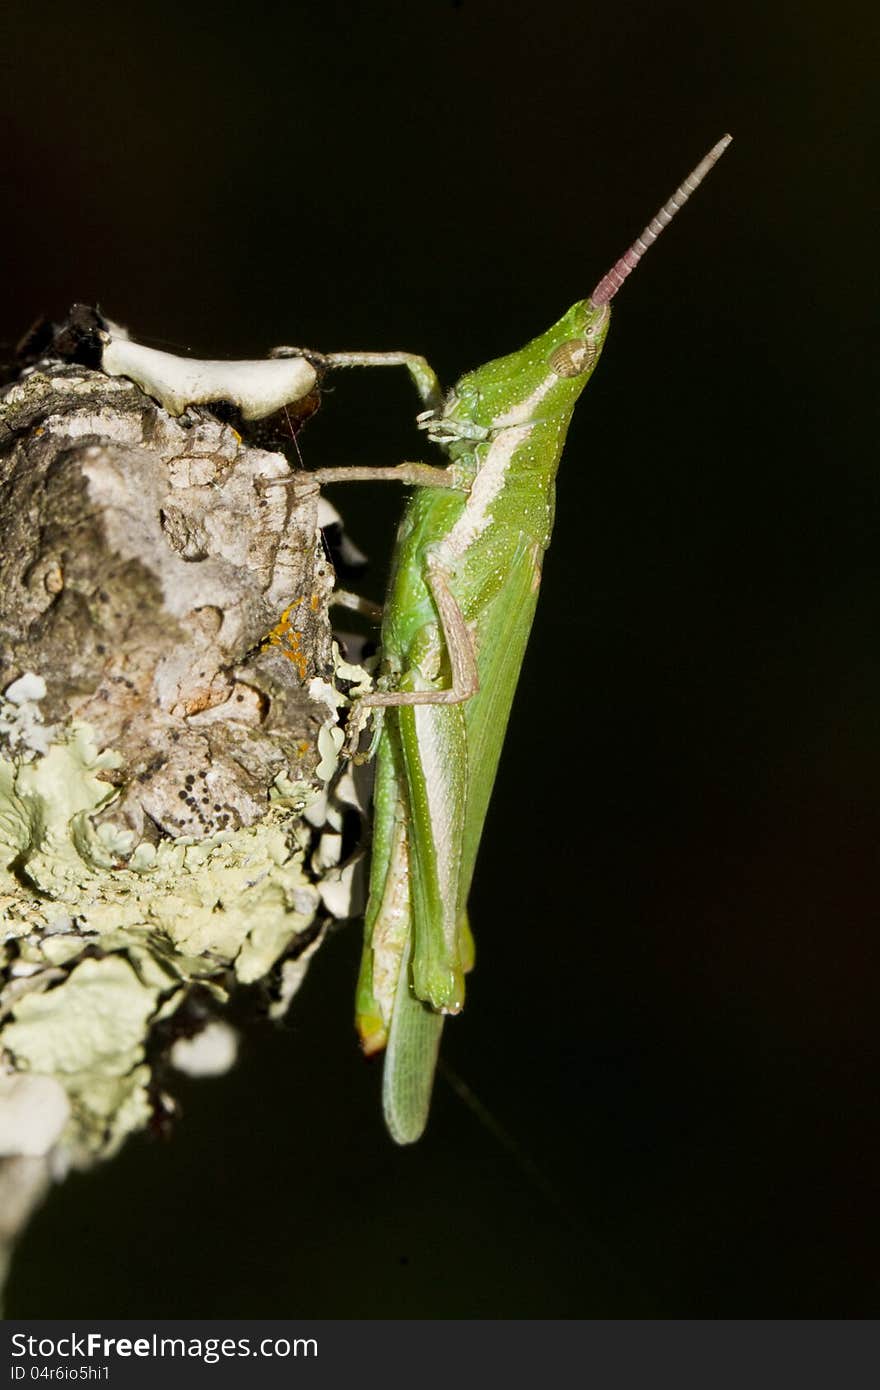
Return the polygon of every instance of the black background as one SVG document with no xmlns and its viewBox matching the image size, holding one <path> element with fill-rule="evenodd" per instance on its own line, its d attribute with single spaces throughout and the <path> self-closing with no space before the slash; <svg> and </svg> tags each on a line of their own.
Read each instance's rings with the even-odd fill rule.
<svg viewBox="0 0 880 1390">
<path fill-rule="evenodd" d="M 96 301 L 141 339 L 213 356 L 258 354 L 277 342 L 424 351 L 444 379 L 523 343 L 589 290 L 700 155 L 728 128 L 736 139 L 721 165 L 621 295 L 603 360 L 576 416 L 560 478 L 556 532 L 472 899 L 480 955 L 465 1015 L 446 1028 L 445 1058 L 486 1110 L 467 1106 L 441 1078 L 428 1136 L 414 1150 L 395 1151 L 380 1127 L 377 1072 L 358 1058 L 350 1021 L 358 932 L 342 932 L 318 956 L 284 1031 L 255 1031 L 231 1078 L 179 1085 L 186 1113 L 170 1144 L 136 1139 L 111 1166 L 67 1180 L 33 1223 L 10 1282 L 9 1316 L 864 1316 L 878 1312 L 877 914 L 880 901 L 880 473 L 875 456 L 876 6 L 847 3 L 480 3 L 296 4 L 184 9 L 160 1 L 147 7 L 12 6 L 0 61 L 3 164 L 2 337 L 13 341 L 39 311 Z M 346 376 L 301 440 L 307 463 L 396 461 L 420 448 L 404 374 Z M 369 585 L 378 597 L 400 497 L 379 486 L 333 494 L 374 565 Z"/>
</svg>

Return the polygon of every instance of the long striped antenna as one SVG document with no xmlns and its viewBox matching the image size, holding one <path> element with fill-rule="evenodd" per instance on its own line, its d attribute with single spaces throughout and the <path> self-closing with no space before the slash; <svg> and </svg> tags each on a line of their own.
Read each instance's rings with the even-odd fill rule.
<svg viewBox="0 0 880 1390">
<path fill-rule="evenodd" d="M 609 303 L 642 257 L 703 180 L 731 142 L 732 136 L 727 133 L 709 152 L 688 176 L 642 232 L 629 249 L 600 281 L 590 296 L 593 305 L 598 306 Z"/>
</svg>

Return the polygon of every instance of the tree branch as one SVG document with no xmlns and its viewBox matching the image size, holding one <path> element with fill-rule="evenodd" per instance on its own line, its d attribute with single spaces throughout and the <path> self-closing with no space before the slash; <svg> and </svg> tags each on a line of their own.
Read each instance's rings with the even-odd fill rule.
<svg viewBox="0 0 880 1390">
<path fill-rule="evenodd" d="M 327 611 L 334 576 L 319 539 L 317 490 L 262 487 L 259 481 L 289 474 L 282 454 L 247 442 L 230 423 L 201 407 L 174 419 L 130 382 L 74 361 L 43 358 L 0 394 L 0 993 L 0 1183 L 22 1221 L 45 1187 L 48 1173 L 108 1156 L 161 1105 L 154 1068 L 157 1038 L 174 1039 L 166 1020 L 192 1022 L 192 991 L 221 1003 L 237 982 L 262 982 L 280 1012 L 295 990 L 328 916 L 350 913 L 354 868 L 339 865 L 343 817 L 358 812 L 361 799 L 350 772 L 331 783 L 342 685 L 365 674 L 338 662 Z M 0 1245 L 19 1228 L 11 1216 Z"/>
</svg>

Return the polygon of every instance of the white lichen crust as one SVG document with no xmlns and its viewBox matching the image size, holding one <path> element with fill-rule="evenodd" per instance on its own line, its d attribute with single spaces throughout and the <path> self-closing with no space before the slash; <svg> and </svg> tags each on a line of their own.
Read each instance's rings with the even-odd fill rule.
<svg viewBox="0 0 880 1390">
<path fill-rule="evenodd" d="M 153 349 L 128 339 L 107 335 L 101 363 L 107 375 L 129 377 L 173 415 L 179 415 L 189 406 L 223 401 L 236 405 L 245 420 L 261 419 L 305 397 L 316 388 L 317 371 L 304 356 L 242 361 L 199 360 Z"/>
</svg>

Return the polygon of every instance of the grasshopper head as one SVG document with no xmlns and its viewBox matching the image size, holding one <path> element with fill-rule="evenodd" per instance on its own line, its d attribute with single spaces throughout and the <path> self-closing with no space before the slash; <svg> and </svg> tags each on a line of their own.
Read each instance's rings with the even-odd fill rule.
<svg viewBox="0 0 880 1390">
<path fill-rule="evenodd" d="M 479 427 L 491 430 L 561 416 L 567 417 L 597 364 L 610 322 L 610 307 L 606 304 L 595 306 L 589 299 L 578 302 L 552 327 L 517 352 L 495 360 L 461 378 L 448 399 L 444 415 L 451 421 L 467 421 Z"/>
<path fill-rule="evenodd" d="M 726 134 L 705 156 L 597 285 L 588 299 L 577 302 L 552 328 L 515 353 L 494 361 L 462 378 L 448 397 L 442 418 L 449 423 L 446 433 L 452 435 L 456 426 L 470 426 L 470 438 L 479 437 L 474 431 L 488 431 L 556 417 L 566 422 L 601 353 L 610 320 L 610 301 L 643 256 L 713 167 L 732 139 Z M 461 438 L 468 437 L 468 429 L 461 429 Z"/>
</svg>

